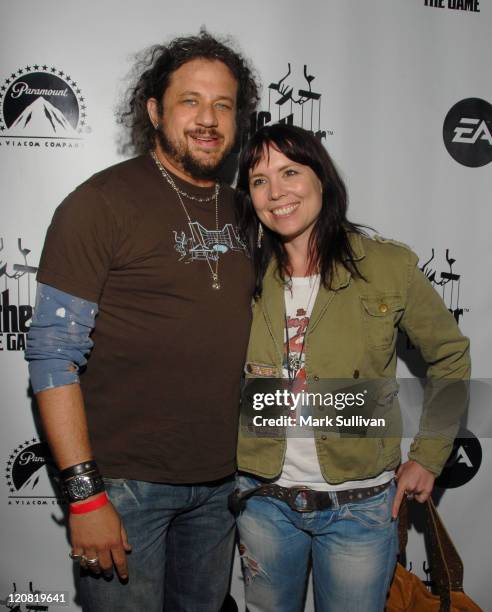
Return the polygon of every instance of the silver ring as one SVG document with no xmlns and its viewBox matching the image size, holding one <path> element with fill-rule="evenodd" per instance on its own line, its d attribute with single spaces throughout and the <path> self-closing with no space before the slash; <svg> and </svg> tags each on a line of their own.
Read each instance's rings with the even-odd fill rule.
<svg viewBox="0 0 492 612">
<path fill-rule="evenodd" d="M 75 562 L 79 562 L 83 559 L 83 555 L 74 554 L 72 550 L 69 554 L 69 557 Z"/>
<path fill-rule="evenodd" d="M 414 498 L 414 494 L 412 493 L 406 493 L 406 496 L 407 500 L 413 500 Z"/>
<path fill-rule="evenodd" d="M 88 559 L 87 557 L 83 556 L 83 558 L 86 564 L 90 566 L 94 566 L 99 564 L 99 561 L 97 557 L 92 559 Z"/>
</svg>

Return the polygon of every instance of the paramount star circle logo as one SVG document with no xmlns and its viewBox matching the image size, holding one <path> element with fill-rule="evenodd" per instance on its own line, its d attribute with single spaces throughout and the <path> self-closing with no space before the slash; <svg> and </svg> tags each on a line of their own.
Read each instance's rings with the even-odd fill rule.
<svg viewBox="0 0 492 612">
<path fill-rule="evenodd" d="M 5 78 L 0 88 L 0 146 L 15 146 L 20 140 L 32 142 L 32 146 L 43 146 L 42 141 L 50 147 L 76 148 L 91 129 L 88 123 L 87 101 L 79 84 L 71 75 L 53 66 L 34 64 L 20 68 Z"/>
<path fill-rule="evenodd" d="M 34 437 L 21 443 L 9 453 L 5 468 L 5 478 L 8 489 L 8 504 L 20 506 L 57 504 L 61 503 L 61 497 L 56 485 L 53 484 L 56 473 L 56 469 L 47 443 Z"/>
</svg>

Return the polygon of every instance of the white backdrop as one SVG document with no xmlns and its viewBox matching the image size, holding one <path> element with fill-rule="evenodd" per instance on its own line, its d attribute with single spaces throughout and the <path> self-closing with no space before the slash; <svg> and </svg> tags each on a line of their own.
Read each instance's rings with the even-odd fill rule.
<svg viewBox="0 0 492 612">
<path fill-rule="evenodd" d="M 350 192 L 350 219 L 376 227 L 380 234 L 408 243 L 428 263 L 425 270 L 458 318 L 462 332 L 471 337 L 474 377 L 490 377 L 491 301 L 489 274 L 492 258 L 489 246 L 491 165 L 492 155 L 492 84 L 490 77 L 492 10 L 489 2 L 402 0 L 313 0 L 309 2 L 249 0 L 248 4 L 221 0 L 171 2 L 167 0 L 59 2 L 55 0 L 20 0 L 0 5 L 0 151 L 2 219 L 0 234 L 1 349 L 0 356 L 2 389 L 0 514 L 2 534 L 0 590 L 0 610 L 7 609 L 2 601 L 15 585 L 19 592 L 34 589 L 67 591 L 71 610 L 78 610 L 63 516 L 51 486 L 36 425 L 22 349 L 35 289 L 35 271 L 51 214 L 64 196 L 92 173 L 120 160 L 114 112 L 135 52 L 176 35 L 194 33 L 204 24 L 212 33 L 232 35 L 257 68 L 264 84 L 260 112 L 270 113 L 272 121 L 292 115 L 293 123 L 326 133 L 322 139 L 342 171 Z M 465 563 L 465 590 L 486 610 L 492 610 L 492 597 L 488 583 L 492 554 L 492 535 L 487 519 L 491 500 L 492 448 L 482 431 L 470 427 L 480 442 L 460 446 L 448 480 L 454 487 L 444 489 L 439 508 Z M 61 103 L 67 103 L 65 138 L 55 140 L 44 124 L 32 122 L 24 129 L 21 113 L 36 112 L 42 117 L 39 107 L 23 108 L 25 88 L 53 88 L 55 76 L 67 91 L 64 97 L 45 95 L 55 107 L 46 111 L 56 122 Z M 408 558 L 422 578 L 425 556 L 420 537 L 412 530 Z M 463 103 L 450 120 L 447 138 L 458 162 L 445 148 L 442 126 L 449 111 L 460 101 L 472 98 L 484 100 L 484 104 Z M 244 609 L 239 571 L 236 563 L 231 590 L 240 610 Z M 470 5 L 475 11 L 449 8 Z M 481 166 L 463 165 L 465 158 Z M 298 93 L 310 89 L 317 97 Z M 401 375 L 409 371 L 402 362 Z"/>
</svg>

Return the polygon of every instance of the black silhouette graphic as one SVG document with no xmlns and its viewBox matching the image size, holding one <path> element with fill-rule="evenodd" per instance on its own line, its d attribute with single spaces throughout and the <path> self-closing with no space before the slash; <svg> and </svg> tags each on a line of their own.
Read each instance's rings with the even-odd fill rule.
<svg viewBox="0 0 492 612">
<path fill-rule="evenodd" d="M 34 288 L 34 281 L 31 277 L 36 274 L 38 268 L 29 264 L 28 257 L 31 252 L 28 248 L 23 247 L 21 237 L 17 241 L 17 263 L 9 263 L 5 254 L 5 246 L 4 239 L 0 236 L 0 350 L 15 351 L 25 350 L 26 338 L 33 312 Z M 1 281 L 3 277 L 3 288 Z"/>
<path fill-rule="evenodd" d="M 0 604 L 12 612 L 27 612 L 31 611 L 42 612 L 47 612 L 49 609 L 49 605 L 37 603 L 28 603 L 24 604 L 13 601 L 9 601 L 9 596 L 4 599 L 0 599 Z M 42 591 L 33 589 L 33 584 L 31 580 L 29 583 L 29 593 L 36 595 L 40 595 Z M 18 593 L 16 584 L 14 581 L 13 588 L 9 595 L 16 595 L 14 594 Z"/>
<path fill-rule="evenodd" d="M 312 90 L 312 86 L 315 76 L 309 73 L 307 64 L 303 65 L 302 81 L 303 85 L 298 87 L 292 84 L 294 76 L 291 63 L 288 62 L 286 72 L 276 81 L 271 82 L 268 87 L 268 110 L 258 112 L 253 114 L 252 118 L 251 133 L 271 122 L 277 122 L 302 127 L 312 132 L 320 139 L 326 138 L 327 131 L 321 129 L 321 93 Z"/>
<path fill-rule="evenodd" d="M 32 250 L 22 247 L 22 238 L 18 238 L 17 246 L 23 263 L 14 263 L 10 272 L 9 269 L 8 262 L 3 258 L 2 253 L 4 250 L 4 241 L 2 237 L 0 237 L 0 279 L 4 276 L 5 288 L 7 290 L 8 279 L 12 279 L 18 281 L 17 286 L 18 291 L 17 300 L 18 305 L 20 305 L 21 295 L 20 279 L 27 274 L 27 303 L 32 305 L 31 298 L 31 275 L 36 275 L 38 268 L 28 264 L 28 256 Z"/>
<path fill-rule="evenodd" d="M 435 258 L 435 252 L 432 248 L 430 258 L 422 265 L 421 269 L 433 286 L 442 288 L 441 291 L 442 297 L 448 308 L 455 318 L 456 322 L 459 323 L 460 317 L 463 316 L 464 310 L 459 306 L 460 298 L 460 285 L 461 275 L 457 274 L 452 270 L 456 260 L 449 255 L 449 249 L 446 249 L 446 261 L 448 265 L 448 270 L 437 272 L 432 265 Z"/>
</svg>

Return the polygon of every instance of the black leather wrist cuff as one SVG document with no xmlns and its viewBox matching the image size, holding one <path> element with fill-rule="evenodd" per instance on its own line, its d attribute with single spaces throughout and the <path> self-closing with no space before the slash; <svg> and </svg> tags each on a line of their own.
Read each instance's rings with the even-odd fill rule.
<svg viewBox="0 0 492 612">
<path fill-rule="evenodd" d="M 94 472 L 99 473 L 97 463 L 93 460 L 88 461 L 84 462 L 66 468 L 60 472 L 60 480 L 64 481 L 75 476 L 86 474 L 90 472 Z"/>
</svg>

